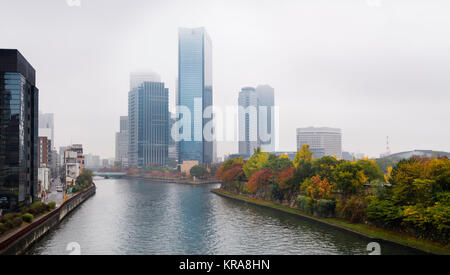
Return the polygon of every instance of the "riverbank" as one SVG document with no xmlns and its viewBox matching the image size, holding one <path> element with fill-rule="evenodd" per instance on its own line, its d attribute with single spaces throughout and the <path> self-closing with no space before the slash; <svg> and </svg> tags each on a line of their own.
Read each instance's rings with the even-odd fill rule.
<svg viewBox="0 0 450 275">
<path fill-rule="evenodd" d="M 216 184 L 220 184 L 221 182 L 216 179 L 202 180 L 183 179 L 175 178 L 167 178 L 155 177 L 135 176 L 127 176 L 124 178 L 129 179 L 146 180 L 151 181 L 157 183 L 172 183 L 176 184 L 193 185 L 201 185 Z"/>
<path fill-rule="evenodd" d="M 428 253 L 443 255 L 450 255 L 450 248 L 441 246 L 439 244 L 423 240 L 421 240 L 398 233 L 375 227 L 363 224 L 353 224 L 341 219 L 333 218 L 320 218 L 306 214 L 299 210 L 278 204 L 266 201 L 258 200 L 242 195 L 237 195 L 221 189 L 217 189 L 210 191 L 218 195 L 232 199 L 251 204 L 273 209 L 298 216 L 304 218 L 340 229 L 375 241 L 380 240 L 397 244 Z"/>
<path fill-rule="evenodd" d="M 40 217 L 31 223 L 16 230 L 1 238 L 0 239 L 0 255 L 16 255 L 23 254 L 29 247 L 62 221 L 67 215 L 89 198 L 95 194 L 96 190 L 95 184 L 86 189 L 76 194 L 58 207 L 44 216 Z"/>
</svg>

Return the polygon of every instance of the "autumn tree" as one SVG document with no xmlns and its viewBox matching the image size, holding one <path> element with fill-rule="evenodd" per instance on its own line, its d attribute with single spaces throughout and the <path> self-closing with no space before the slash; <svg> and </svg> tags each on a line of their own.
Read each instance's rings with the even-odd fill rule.
<svg viewBox="0 0 450 275">
<path fill-rule="evenodd" d="M 248 187 L 250 191 L 251 192 L 253 193 L 259 190 L 261 187 L 268 186 L 273 178 L 273 174 L 271 170 L 269 169 L 263 169 L 254 173 L 250 178 L 248 183 Z"/>
<path fill-rule="evenodd" d="M 303 145 L 301 149 L 297 152 L 296 157 L 293 163 L 294 163 L 295 168 L 296 166 L 297 168 L 301 160 L 311 161 L 313 157 L 313 155 L 311 151 L 309 149 L 309 145 Z"/>
<path fill-rule="evenodd" d="M 243 168 L 245 175 L 249 180 L 253 174 L 258 171 L 262 169 L 269 159 L 269 154 L 265 152 L 264 152 L 259 148 L 257 148 L 251 158 L 244 164 Z"/>
</svg>

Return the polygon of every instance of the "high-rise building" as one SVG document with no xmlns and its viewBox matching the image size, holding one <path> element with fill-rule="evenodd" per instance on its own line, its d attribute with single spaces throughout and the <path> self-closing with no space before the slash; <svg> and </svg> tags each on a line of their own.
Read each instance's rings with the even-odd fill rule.
<svg viewBox="0 0 450 275">
<path fill-rule="evenodd" d="M 128 128 L 129 141 L 128 146 L 128 163 L 130 167 L 144 167 L 150 164 L 166 165 L 168 160 L 169 126 L 168 95 L 168 90 L 162 82 L 149 82 L 145 81 L 138 86 L 133 88 L 129 93 L 128 106 L 128 119 L 129 123 Z"/>
<path fill-rule="evenodd" d="M 115 161 L 121 163 L 122 167 L 127 167 L 128 165 L 128 129 L 129 127 L 128 116 L 121 116 L 120 119 L 120 130 L 116 135 L 116 144 Z"/>
<path fill-rule="evenodd" d="M 39 168 L 48 168 L 49 166 L 49 159 L 51 156 L 51 150 L 49 150 L 49 146 L 48 139 L 47 137 L 38 137 L 38 142 L 39 146 L 38 153 L 39 164 Z"/>
<path fill-rule="evenodd" d="M 271 86 L 267 85 L 260 85 L 256 87 L 256 92 L 258 96 L 259 104 L 259 119 L 258 126 L 259 128 L 258 133 L 259 145 L 264 152 L 275 152 L 275 130 L 274 95 L 274 90 Z"/>
<path fill-rule="evenodd" d="M 51 143 L 52 150 L 54 147 L 55 149 L 54 129 L 54 114 L 52 113 L 47 113 L 39 112 L 39 136 L 46 136 Z"/>
<path fill-rule="evenodd" d="M 244 87 L 239 94 L 238 104 L 240 108 L 238 113 L 239 117 L 239 154 L 243 156 L 248 156 L 252 155 L 254 151 L 258 146 L 258 97 L 255 88 L 249 87 Z"/>
<path fill-rule="evenodd" d="M 204 139 L 203 130 L 207 124 L 211 121 L 212 117 L 204 119 L 203 115 L 206 108 L 211 108 L 213 104 L 212 63 L 212 45 L 210 37 L 204 28 L 179 28 L 179 68 L 177 101 L 178 105 L 185 107 L 189 110 L 191 115 L 190 132 L 190 138 L 179 141 L 179 162 L 196 160 L 200 163 L 212 163 L 215 158 L 214 153 L 214 141 L 210 139 Z"/>
<path fill-rule="evenodd" d="M 170 116 L 169 125 L 169 138 L 168 153 L 168 157 L 169 161 L 178 162 L 178 144 L 172 136 L 171 134 L 171 130 L 176 121 L 176 114 L 173 114 L 169 112 L 169 118 Z"/>
<path fill-rule="evenodd" d="M 239 154 L 243 156 L 248 156 L 253 154 L 255 148 L 260 147 L 265 152 L 275 152 L 275 127 L 274 123 L 275 119 L 274 106 L 274 89 L 267 85 L 261 85 L 256 88 L 248 87 L 242 88 L 238 98 L 239 110 Z"/>
<path fill-rule="evenodd" d="M 320 128 L 308 127 L 310 128 L 297 128 L 297 148 L 301 149 L 303 145 L 309 145 L 309 149 L 313 154 L 315 158 L 320 158 L 324 156 L 335 156 L 338 158 L 342 158 L 342 138 L 341 129 L 324 127 Z"/>
<path fill-rule="evenodd" d="M 0 49 L 0 209 L 16 209 L 20 203 L 31 203 L 38 190 L 38 167 L 39 163 L 38 156 L 38 90 L 35 83 L 35 70 L 18 50 L 12 50 Z"/>
</svg>

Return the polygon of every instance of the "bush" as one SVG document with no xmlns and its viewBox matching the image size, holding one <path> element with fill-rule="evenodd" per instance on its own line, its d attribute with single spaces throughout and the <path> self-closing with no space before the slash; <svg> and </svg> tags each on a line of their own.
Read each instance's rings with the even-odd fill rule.
<svg viewBox="0 0 450 275">
<path fill-rule="evenodd" d="M 24 222 L 31 223 L 33 221 L 34 217 L 32 214 L 28 213 L 27 213 L 23 215 L 22 214 L 22 219 Z"/>
<path fill-rule="evenodd" d="M 334 216 L 334 213 L 336 205 L 335 201 L 330 200 L 326 200 L 322 199 L 317 201 L 317 206 L 316 210 L 319 215 L 323 217 L 327 217 Z"/>
<path fill-rule="evenodd" d="M 56 207 L 56 203 L 54 202 L 49 202 L 47 205 L 48 209 L 51 210 L 55 209 Z"/>
<path fill-rule="evenodd" d="M 314 201 L 312 198 L 304 196 L 299 196 L 297 199 L 297 204 L 300 210 L 301 210 L 309 214 L 313 214 L 314 210 Z"/>
<path fill-rule="evenodd" d="M 8 230 L 8 229 L 5 224 L 1 223 L 0 224 L 0 235 L 1 235 L 7 232 Z"/>
<path fill-rule="evenodd" d="M 389 227 L 399 226 L 402 220 L 403 214 L 402 216 L 402 211 L 401 207 L 395 205 L 392 201 L 386 200 L 381 200 L 371 197 L 367 197 L 367 218 L 372 222 L 378 225 Z"/>
<path fill-rule="evenodd" d="M 364 198 L 357 196 L 353 195 L 351 199 L 345 202 L 340 202 L 338 205 L 337 209 L 342 218 L 348 219 L 350 222 L 354 223 L 358 223 L 364 221 L 366 214 L 366 204 Z"/>
<path fill-rule="evenodd" d="M 22 217 L 18 216 L 20 217 L 17 217 L 13 218 L 11 222 L 12 222 L 14 228 L 19 227 L 22 225 L 23 221 L 22 222 Z"/>
</svg>

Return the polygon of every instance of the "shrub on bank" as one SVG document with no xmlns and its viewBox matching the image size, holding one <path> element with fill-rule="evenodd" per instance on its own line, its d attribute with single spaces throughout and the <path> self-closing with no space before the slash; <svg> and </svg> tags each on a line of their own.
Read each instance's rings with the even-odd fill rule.
<svg viewBox="0 0 450 275">
<path fill-rule="evenodd" d="M 7 226 L 5 224 L 1 223 L 0 224 L 0 235 L 1 235 L 7 232 L 8 230 Z"/>
<path fill-rule="evenodd" d="M 300 195 L 297 199 L 297 205 L 299 209 L 306 213 L 311 215 L 315 215 L 321 217 L 329 217 L 334 215 L 336 205 L 335 201 L 322 199 L 318 200 L 312 199 L 311 197 L 307 196 Z"/>
<path fill-rule="evenodd" d="M 33 221 L 34 217 L 32 214 L 28 213 L 22 215 L 22 220 L 27 223 L 31 223 Z"/>
<path fill-rule="evenodd" d="M 56 203 L 54 202 L 49 202 L 47 205 L 48 210 L 52 210 L 56 208 Z"/>
</svg>

